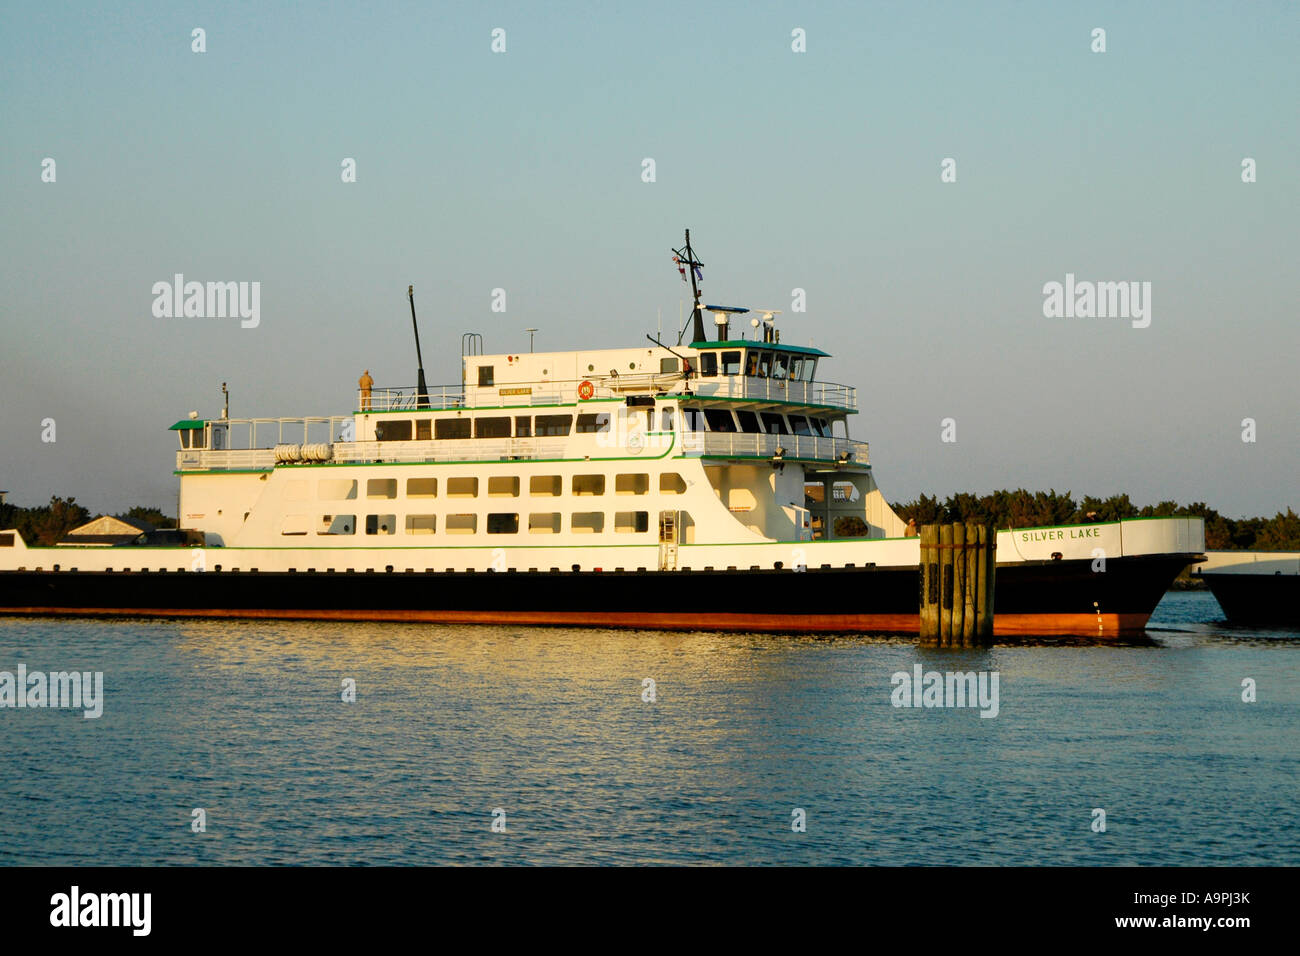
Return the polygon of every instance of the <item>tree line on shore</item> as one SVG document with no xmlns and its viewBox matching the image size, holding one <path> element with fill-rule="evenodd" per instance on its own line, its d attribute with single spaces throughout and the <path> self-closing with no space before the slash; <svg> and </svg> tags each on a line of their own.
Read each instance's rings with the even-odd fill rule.
<svg viewBox="0 0 1300 956">
<path fill-rule="evenodd" d="M 0 505 L 0 529 L 18 529 L 27 545 L 52 546 L 65 537 L 69 531 L 91 520 L 95 515 L 71 497 L 52 496 L 48 505 L 26 508 L 7 503 Z M 138 506 L 118 513 L 113 516 L 147 522 L 156 529 L 175 527 L 175 519 L 166 516 L 157 508 Z"/>
<path fill-rule="evenodd" d="M 1271 518 L 1255 517 L 1235 519 L 1224 516 L 1201 501 L 1185 506 L 1172 501 L 1137 507 L 1126 493 L 1103 499 L 1087 495 L 1077 500 L 1068 492 L 1017 490 L 1001 490 L 982 496 L 961 492 L 941 501 L 935 496 L 923 495 L 912 501 L 891 503 L 894 510 L 905 521 L 914 518 L 918 525 L 961 521 L 982 521 L 997 529 L 1112 521 L 1124 518 L 1185 515 L 1204 517 L 1208 550 L 1300 550 L 1300 517 L 1290 507 Z M 0 506 L 0 528 L 16 528 L 28 544 L 50 546 L 62 539 L 70 530 L 89 521 L 94 516 L 72 498 L 52 497 L 48 505 L 25 508 L 6 503 Z M 159 529 L 175 527 L 175 520 L 156 508 L 139 506 L 117 513 L 115 517 L 142 520 Z M 837 521 L 836 536 L 866 534 L 866 526 L 857 518 L 842 518 Z"/>
<path fill-rule="evenodd" d="M 1236 519 L 1222 515 L 1203 501 L 1184 506 L 1172 501 L 1137 507 L 1126 493 L 1104 498 L 1085 496 L 1076 500 L 1070 492 L 1058 493 L 1054 490 L 1033 492 L 1018 489 L 997 491 L 981 496 L 965 493 L 953 494 L 943 501 L 934 496 L 922 495 L 913 501 L 892 503 L 891 507 L 906 521 L 914 518 L 918 525 L 964 521 L 982 521 L 998 529 L 1103 522 L 1139 517 L 1197 516 L 1205 519 L 1206 548 L 1212 550 L 1300 550 L 1300 517 L 1290 507 L 1270 518 L 1252 517 Z"/>
</svg>

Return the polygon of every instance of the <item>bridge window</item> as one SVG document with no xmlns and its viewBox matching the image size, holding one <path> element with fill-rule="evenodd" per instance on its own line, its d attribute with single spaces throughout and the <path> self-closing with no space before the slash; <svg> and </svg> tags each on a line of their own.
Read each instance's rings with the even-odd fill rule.
<svg viewBox="0 0 1300 956">
<path fill-rule="evenodd" d="M 562 481 L 560 475 L 552 476 L 531 476 L 530 481 L 530 496 L 558 496 L 562 494 Z"/>
<path fill-rule="evenodd" d="M 396 516 L 391 514 L 367 515 L 365 533 L 369 535 L 390 535 L 396 532 Z"/>
<path fill-rule="evenodd" d="M 431 477 L 427 478 L 411 478 L 407 480 L 406 493 L 408 498 L 433 498 L 437 496 L 437 478 Z"/>
<path fill-rule="evenodd" d="M 536 435 L 540 437 L 545 436 L 568 436 L 572 425 L 572 415 L 538 415 L 535 420 L 536 426 Z"/>
<path fill-rule="evenodd" d="M 818 418 L 810 418 L 809 421 L 812 427 L 814 434 L 820 437 L 830 437 L 830 429 L 826 420 Z"/>
<path fill-rule="evenodd" d="M 792 380 L 801 380 L 804 362 L 804 357 L 796 355 L 789 358 L 789 378 Z"/>
<path fill-rule="evenodd" d="M 736 432 L 735 422 L 729 410 L 711 409 L 705 409 L 704 413 L 710 431 L 717 432 Z"/>
<path fill-rule="evenodd" d="M 760 353 L 759 369 L 758 373 L 760 377 L 769 377 L 771 373 L 772 353 L 768 351 L 763 351 Z"/>
<path fill-rule="evenodd" d="M 397 497 L 397 479 L 368 479 L 367 484 L 367 498 L 374 498 L 393 499 Z"/>
<path fill-rule="evenodd" d="M 519 496 L 520 484 L 518 476 L 496 476 L 488 478 L 488 497 L 515 497 Z"/>
<path fill-rule="evenodd" d="M 586 475 L 574 475 L 572 479 L 572 494 L 576 496 L 588 496 L 603 495 L 605 491 L 605 474 L 588 474 Z"/>
<path fill-rule="evenodd" d="M 685 417 L 686 431 L 704 431 L 704 420 L 700 410 L 693 408 L 682 409 Z"/>
<path fill-rule="evenodd" d="M 616 533 L 643 533 L 648 531 L 648 512 L 642 511 L 616 512 L 614 528 Z"/>
<path fill-rule="evenodd" d="M 772 377 L 776 379 L 783 379 L 787 378 L 787 367 L 788 357 L 783 353 L 776 353 L 773 358 L 772 373 Z"/>
<path fill-rule="evenodd" d="M 529 514 L 528 530 L 530 534 L 558 534 L 560 530 L 560 513 L 533 513 Z"/>
<path fill-rule="evenodd" d="M 376 423 L 376 441 L 401 441 L 412 440 L 412 422 L 408 420 L 381 420 Z"/>
<path fill-rule="evenodd" d="M 749 377 L 757 377 L 759 369 L 759 352 L 756 350 L 750 350 L 747 355 L 746 374 Z"/>
<path fill-rule="evenodd" d="M 515 513 L 489 513 L 487 517 L 486 529 L 488 534 L 517 534 L 519 530 L 519 515 Z"/>
<path fill-rule="evenodd" d="M 775 413 L 766 412 L 762 414 L 762 420 L 768 434 L 788 434 L 789 432 L 782 415 Z"/>
<path fill-rule="evenodd" d="M 713 352 L 704 352 L 700 354 L 701 376 L 713 377 L 717 375 L 718 368 L 717 355 Z"/>
<path fill-rule="evenodd" d="M 448 497 L 475 497 L 478 493 L 478 477 L 457 477 L 448 479 L 446 491 Z"/>
<path fill-rule="evenodd" d="M 761 429 L 759 425 L 757 414 L 751 411 L 743 410 L 737 410 L 736 414 L 739 421 L 742 432 L 749 433 L 760 433 Z"/>
<path fill-rule="evenodd" d="M 814 376 L 815 368 L 817 360 L 815 357 L 809 356 L 804 360 L 802 381 L 814 381 Z"/>
<path fill-rule="evenodd" d="M 807 419 L 803 416 L 791 415 L 789 419 L 794 435 L 811 435 L 812 433 Z"/>
<path fill-rule="evenodd" d="M 739 351 L 727 351 L 722 353 L 722 365 L 724 374 L 730 376 L 740 375 L 741 367 L 741 357 L 742 353 Z"/>
<path fill-rule="evenodd" d="M 679 360 L 673 356 L 666 358 L 662 358 L 660 362 L 660 370 L 661 374 L 667 374 L 679 371 Z"/>
<path fill-rule="evenodd" d="M 488 365 L 480 365 L 478 368 L 478 385 L 481 387 L 492 387 L 494 384 L 494 366 Z"/>
<path fill-rule="evenodd" d="M 474 534 L 477 530 L 477 514 L 448 514 L 445 519 L 445 531 L 449 534 Z"/>
<path fill-rule="evenodd" d="M 572 515 L 571 522 L 571 532 L 576 533 L 598 533 L 603 532 L 604 524 L 604 514 L 600 512 L 577 512 Z"/>
<path fill-rule="evenodd" d="M 405 530 L 407 534 L 420 535 L 434 534 L 436 530 L 436 516 L 432 514 L 408 514 L 405 519 Z"/>
<path fill-rule="evenodd" d="M 615 493 L 619 495 L 643 495 L 648 493 L 649 487 L 649 474 L 617 474 L 615 484 Z"/>
<path fill-rule="evenodd" d="M 474 430 L 476 438 L 508 438 L 511 434 L 511 422 L 509 416 L 503 417 L 480 417 L 475 420 Z"/>
<path fill-rule="evenodd" d="M 440 418 L 435 421 L 435 439 L 440 440 L 451 440 L 468 439 L 471 435 L 471 420 L 467 418 Z"/>
</svg>

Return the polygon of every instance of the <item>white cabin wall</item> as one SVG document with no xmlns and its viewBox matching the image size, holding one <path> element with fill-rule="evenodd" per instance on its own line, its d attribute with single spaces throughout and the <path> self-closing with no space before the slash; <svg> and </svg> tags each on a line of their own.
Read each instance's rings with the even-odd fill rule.
<svg viewBox="0 0 1300 956">
<path fill-rule="evenodd" d="M 202 531 L 206 535 L 208 545 L 223 546 L 233 542 L 245 523 L 245 514 L 253 515 L 266 486 L 269 473 L 207 473 L 182 475 L 180 483 L 180 528 Z"/>
</svg>

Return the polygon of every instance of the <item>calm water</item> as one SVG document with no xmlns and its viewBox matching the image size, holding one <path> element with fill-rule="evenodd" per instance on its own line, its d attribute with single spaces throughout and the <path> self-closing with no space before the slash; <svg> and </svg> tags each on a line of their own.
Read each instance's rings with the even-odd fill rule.
<svg viewBox="0 0 1300 956">
<path fill-rule="evenodd" d="M 103 670 L 106 702 L 99 721 L 69 711 L 0 709 L 0 864 L 391 863 L 1300 864 L 1297 733 L 1300 728 L 1300 634 L 1230 629 L 1209 593 L 1169 594 L 1153 618 L 1150 644 L 1136 646 L 1001 646 L 977 652 L 918 651 L 909 640 L 357 624 L 0 619 L 0 668 Z M 890 705 L 891 675 L 921 661 L 927 669 L 999 671 L 1000 714 L 983 720 L 974 709 L 897 709 Z M 206 809 L 208 832 L 191 833 L 191 809 Z M 1241 702 L 1241 681 L 1258 681 L 1258 703 Z M 1090 831 L 1092 808 L 1106 809 L 1106 833 Z M 342 679 L 356 680 L 356 703 L 341 702 Z M 493 808 L 505 809 L 506 833 L 491 833 Z M 795 807 L 806 810 L 807 833 L 790 830 Z M 642 680 L 656 681 L 657 701 L 642 702 Z"/>
</svg>

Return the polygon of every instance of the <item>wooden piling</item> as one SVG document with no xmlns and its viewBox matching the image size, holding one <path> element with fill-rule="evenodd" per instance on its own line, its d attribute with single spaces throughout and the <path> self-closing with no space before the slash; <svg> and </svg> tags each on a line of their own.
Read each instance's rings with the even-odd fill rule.
<svg viewBox="0 0 1300 956">
<path fill-rule="evenodd" d="M 978 630 L 977 610 L 980 605 L 977 595 L 980 586 L 979 579 L 979 525 L 969 521 L 965 526 L 966 558 L 963 625 L 962 630 L 962 643 L 968 646 L 973 644 Z"/>
<path fill-rule="evenodd" d="M 976 632 L 979 639 L 987 643 L 992 639 L 994 623 L 994 602 L 996 567 L 996 531 L 981 524 L 978 535 L 979 587 L 980 605 L 977 609 L 978 621 Z"/>
<path fill-rule="evenodd" d="M 922 640 L 929 642 L 937 641 L 939 633 L 939 580 L 938 525 L 924 525 L 920 530 L 920 635 Z"/>
<path fill-rule="evenodd" d="M 944 523 L 939 529 L 939 545 L 941 602 L 939 610 L 940 636 L 940 646 L 952 646 L 953 570 L 953 525 Z"/>
<path fill-rule="evenodd" d="M 953 524 L 953 604 L 951 613 L 952 645 L 960 646 L 964 643 L 963 638 L 966 580 L 967 573 L 965 525 L 961 523 Z"/>
<path fill-rule="evenodd" d="M 919 636 L 921 641 L 942 646 L 968 646 L 990 643 L 993 632 L 993 607 L 996 535 L 985 524 L 967 523 L 922 526 L 920 530 L 919 605 Z"/>
</svg>

